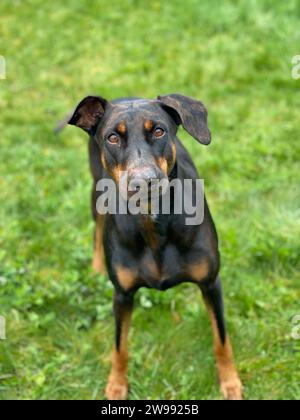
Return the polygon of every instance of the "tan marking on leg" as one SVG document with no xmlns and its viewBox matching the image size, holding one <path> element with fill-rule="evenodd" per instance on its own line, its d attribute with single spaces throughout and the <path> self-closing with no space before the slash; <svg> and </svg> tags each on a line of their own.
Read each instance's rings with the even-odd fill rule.
<svg viewBox="0 0 300 420">
<path fill-rule="evenodd" d="M 151 120 L 147 120 L 144 122 L 144 126 L 145 130 L 150 132 L 153 128 L 153 122 Z"/>
<path fill-rule="evenodd" d="M 195 281 L 200 282 L 206 278 L 208 276 L 209 272 L 209 266 L 208 262 L 204 260 L 204 261 L 201 262 L 193 265 L 190 267 L 189 268 L 189 273 L 191 276 Z"/>
<path fill-rule="evenodd" d="M 95 237 L 94 250 L 93 265 L 93 269 L 95 273 L 106 274 L 106 271 L 104 259 L 103 233 L 104 225 L 104 216 L 102 215 L 97 215 L 96 224 Z"/>
<path fill-rule="evenodd" d="M 223 395 L 226 400 L 243 400 L 243 393 L 242 384 L 239 377 L 238 373 L 235 367 L 233 357 L 233 353 L 229 337 L 227 336 L 224 345 L 221 340 L 218 329 L 216 320 L 213 312 L 210 306 L 206 303 L 213 330 L 215 354 L 221 389 Z"/>
<path fill-rule="evenodd" d="M 130 325 L 132 310 L 128 310 L 123 312 L 122 317 L 122 321 L 120 342 L 120 346 L 119 350 L 114 346 L 112 353 L 111 359 L 112 365 L 111 370 L 106 388 L 105 394 L 108 400 L 126 400 L 128 396 L 128 357 L 129 359 L 128 350 L 128 336 Z"/>
<path fill-rule="evenodd" d="M 118 280 L 118 281 L 121 287 L 126 291 L 130 290 L 131 288 L 135 286 L 137 282 L 138 274 L 136 270 L 127 268 L 125 267 L 119 266 L 116 268 L 116 272 Z"/>
</svg>

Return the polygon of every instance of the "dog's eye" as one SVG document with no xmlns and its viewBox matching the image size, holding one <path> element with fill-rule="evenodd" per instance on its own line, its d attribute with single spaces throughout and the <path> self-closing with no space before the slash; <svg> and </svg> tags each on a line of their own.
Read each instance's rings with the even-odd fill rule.
<svg viewBox="0 0 300 420">
<path fill-rule="evenodd" d="M 110 134 L 107 138 L 108 142 L 112 144 L 114 144 L 114 145 L 119 143 L 119 138 L 116 134 L 112 133 L 114 134 Z"/>
<path fill-rule="evenodd" d="M 157 127 L 154 131 L 153 133 L 156 138 L 160 138 L 160 137 L 164 136 L 165 132 L 165 130 L 159 127 Z"/>
</svg>

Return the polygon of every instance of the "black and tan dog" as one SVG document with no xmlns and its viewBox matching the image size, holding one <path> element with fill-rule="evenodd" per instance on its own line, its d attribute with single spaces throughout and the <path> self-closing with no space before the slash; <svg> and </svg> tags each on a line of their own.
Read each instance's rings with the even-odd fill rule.
<svg viewBox="0 0 300 420">
<path fill-rule="evenodd" d="M 114 308 L 116 327 L 116 337 L 112 355 L 112 368 L 106 389 L 107 399 L 126 399 L 128 395 L 128 382 L 127 375 L 128 355 L 127 340 L 135 293 L 141 287 L 155 288 L 159 290 L 164 290 L 184 282 L 192 282 L 199 286 L 204 298 L 212 323 L 216 357 L 221 389 L 226 399 L 242 399 L 242 385 L 234 365 L 231 344 L 225 329 L 222 295 L 219 273 L 220 263 L 217 234 L 206 200 L 204 207 L 204 222 L 197 226 L 185 226 L 185 214 L 179 215 L 171 211 L 171 215 L 159 214 L 155 218 L 150 215 L 99 215 L 96 210 L 96 203 L 99 193 L 96 192 L 96 183 L 103 178 L 109 178 L 119 185 L 121 171 L 128 171 L 129 181 L 144 180 L 150 184 L 152 179 L 198 179 L 199 176 L 191 158 L 176 136 L 177 128 L 181 124 L 189 134 L 202 144 L 210 144 L 210 134 L 207 124 L 207 113 L 203 103 L 178 94 L 159 97 L 155 100 L 125 99 L 109 101 L 97 96 L 89 96 L 80 102 L 68 123 L 78 126 L 90 135 L 89 148 L 90 164 L 94 182 L 92 201 L 93 214 L 96 223 L 95 248 L 93 266 L 96 271 L 104 273 L 106 268 L 109 276 L 115 287 Z M 176 196 L 173 195 L 171 204 L 176 202 Z"/>
</svg>

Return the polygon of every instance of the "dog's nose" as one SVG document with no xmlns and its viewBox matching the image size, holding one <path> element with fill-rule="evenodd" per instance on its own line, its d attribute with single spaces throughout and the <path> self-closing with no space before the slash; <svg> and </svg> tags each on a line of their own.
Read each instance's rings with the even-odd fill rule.
<svg viewBox="0 0 300 420">
<path fill-rule="evenodd" d="M 141 189 L 143 184 L 149 188 L 151 187 L 151 183 L 152 179 L 132 179 L 134 180 L 130 181 L 130 190 L 133 192 L 139 192 Z"/>
<path fill-rule="evenodd" d="M 154 169 L 156 168 L 149 167 L 145 167 L 147 168 L 143 168 L 139 169 L 140 168 L 133 169 L 129 175 L 129 191 L 133 193 L 138 193 L 141 189 L 146 188 L 147 190 L 151 188 L 151 182 L 159 178 L 156 170 Z"/>
</svg>

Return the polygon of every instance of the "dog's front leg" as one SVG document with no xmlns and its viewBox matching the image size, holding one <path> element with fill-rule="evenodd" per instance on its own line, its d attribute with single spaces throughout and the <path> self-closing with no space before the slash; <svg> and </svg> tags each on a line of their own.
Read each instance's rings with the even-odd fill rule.
<svg viewBox="0 0 300 420">
<path fill-rule="evenodd" d="M 112 353 L 112 364 L 111 371 L 106 389 L 106 396 L 108 400 L 125 400 L 128 396 L 128 380 L 127 376 L 128 366 L 128 336 L 134 300 L 133 294 L 126 294 L 116 289 L 114 297 L 114 312 L 116 328 L 115 344 Z"/>
<path fill-rule="evenodd" d="M 226 331 L 224 316 L 223 299 L 220 278 L 219 278 L 205 286 L 200 284 L 204 299 L 211 321 L 213 329 L 215 353 L 221 389 L 225 399 L 230 400 L 242 400 L 242 384 L 234 364 L 232 347 L 231 346 L 230 339 Z"/>
</svg>

